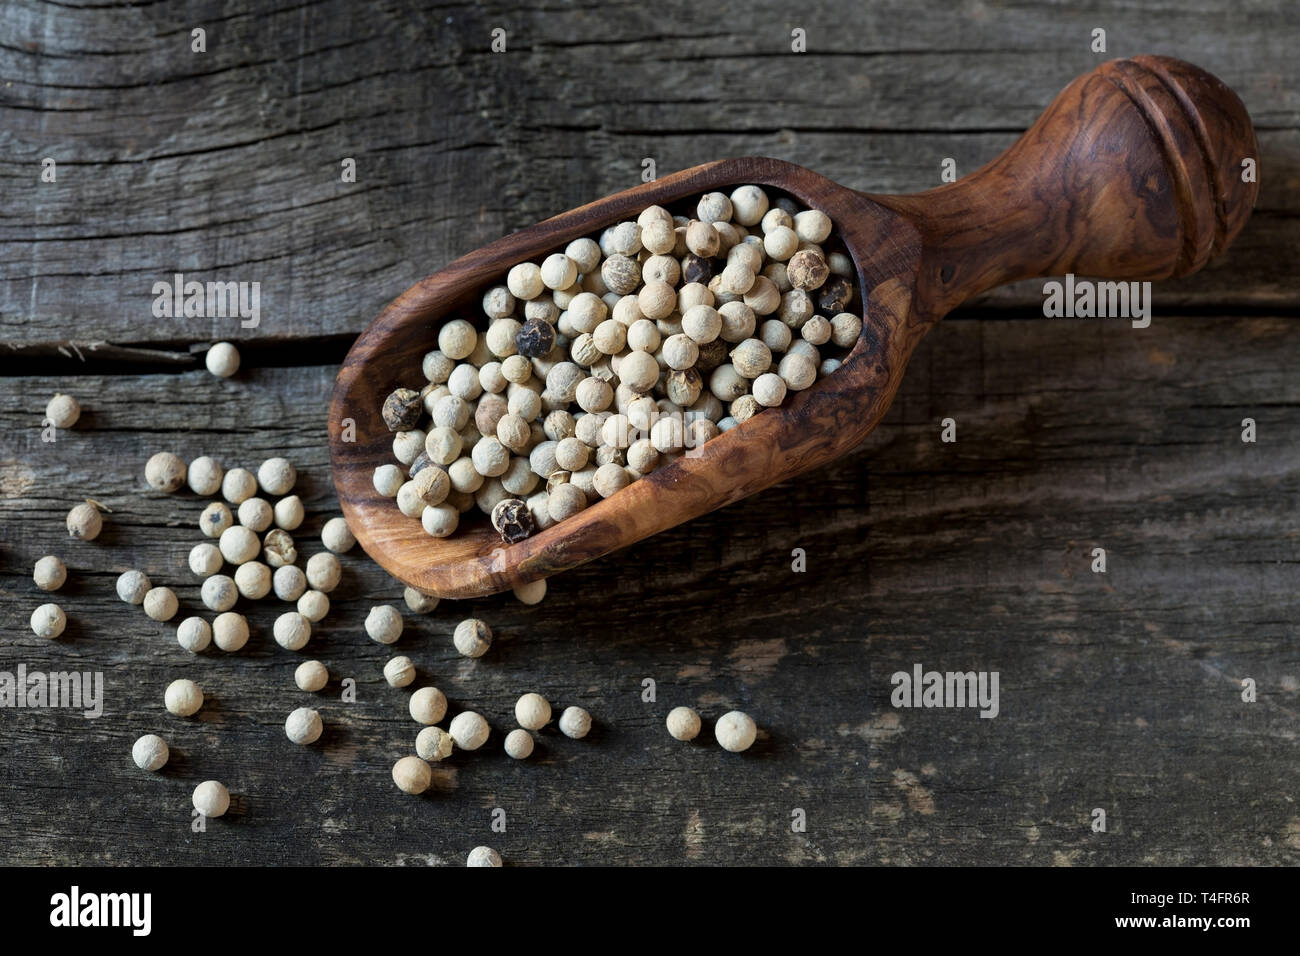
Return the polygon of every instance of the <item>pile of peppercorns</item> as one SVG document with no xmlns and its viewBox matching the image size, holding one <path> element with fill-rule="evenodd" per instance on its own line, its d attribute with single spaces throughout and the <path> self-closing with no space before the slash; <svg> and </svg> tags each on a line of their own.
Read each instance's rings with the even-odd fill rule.
<svg viewBox="0 0 1300 956">
<path fill-rule="evenodd" d="M 460 317 L 445 323 L 421 367 L 427 383 L 418 388 L 399 387 L 386 397 L 381 410 L 399 463 L 376 468 L 373 485 L 435 538 L 454 534 L 462 514 L 477 505 L 508 544 L 559 522 L 763 411 L 840 367 L 841 357 L 822 357 L 822 348 L 851 349 L 862 331 L 862 319 L 847 310 L 854 299 L 853 264 L 846 254 L 824 249 L 833 229 L 829 217 L 751 185 L 699 197 L 691 219 L 655 205 L 591 238 L 578 239 L 542 262 L 518 264 L 481 299 L 487 328 Z"/>
</svg>

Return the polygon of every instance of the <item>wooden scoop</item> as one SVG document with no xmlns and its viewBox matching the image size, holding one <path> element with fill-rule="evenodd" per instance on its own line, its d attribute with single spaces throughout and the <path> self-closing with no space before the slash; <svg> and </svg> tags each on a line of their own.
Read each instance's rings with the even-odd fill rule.
<svg viewBox="0 0 1300 956">
<path fill-rule="evenodd" d="M 338 375 L 328 422 L 335 485 L 348 524 L 367 553 L 400 581 L 441 598 L 470 598 L 535 581 L 586 562 L 829 462 L 857 445 L 886 413 L 915 346 L 935 322 L 967 298 L 1012 280 L 1069 273 L 1119 280 L 1151 280 L 1191 274 L 1224 249 L 1247 220 L 1257 195 L 1257 183 L 1243 181 L 1243 159 L 1259 159 L 1254 131 L 1241 100 L 1219 80 L 1193 65 L 1158 56 L 1108 62 L 1072 82 L 1013 146 L 989 165 L 953 184 L 906 197 L 862 194 L 788 162 L 744 157 L 701 165 L 559 215 L 473 252 L 410 288 L 384 310 L 355 342 Z M 379 415 L 384 397 L 397 386 L 421 386 L 421 356 L 435 347 L 439 324 L 459 314 L 478 317 L 481 295 L 513 266 L 562 249 L 570 241 L 636 216 L 645 207 L 749 183 L 778 188 L 830 216 L 855 265 L 866 312 L 863 334 L 837 371 L 603 501 L 518 543 L 505 546 L 486 520 L 466 522 L 452 538 L 434 539 L 372 487 L 374 468 L 393 461 L 391 434 Z"/>
</svg>

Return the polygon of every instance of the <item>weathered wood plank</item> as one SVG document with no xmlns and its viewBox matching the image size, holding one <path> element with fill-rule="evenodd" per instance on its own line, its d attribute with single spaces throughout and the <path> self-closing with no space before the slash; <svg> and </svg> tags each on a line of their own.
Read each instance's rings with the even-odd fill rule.
<svg viewBox="0 0 1300 956">
<path fill-rule="evenodd" d="M 663 173 L 727 155 L 766 154 L 800 163 L 847 184 L 876 191 L 909 191 L 934 185 L 944 156 L 968 172 L 1003 150 L 1066 82 L 1098 61 L 1086 45 L 1093 26 L 1108 29 L 1108 56 L 1157 51 L 1192 58 L 1238 89 L 1261 128 L 1262 197 L 1255 219 L 1223 262 L 1192 280 L 1159 288 L 1161 310 L 1233 304 L 1292 310 L 1300 303 L 1300 284 L 1287 264 L 1298 256 L 1300 74 L 1290 47 L 1287 4 L 1257 1 L 1226 11 L 1208 0 L 1150 12 L 1117 2 L 1026 8 L 983 4 L 849 4 L 798 15 L 769 0 L 742 6 L 645 6 L 619 2 L 521 11 L 512 7 L 380 3 L 358 18 L 343 1 L 265 5 L 259 14 L 232 13 L 224 3 L 81 10 L 24 0 L 0 10 L 0 188 L 0 343 L 100 338 L 120 344 L 189 343 L 218 337 L 292 339 L 359 331 L 396 293 L 451 259 L 514 229 L 633 184 L 647 155 Z M 243 331 L 233 319 L 156 320 L 149 311 L 152 285 L 179 270 L 198 277 L 262 282 L 262 326 Z M 1032 284 L 991 295 L 994 305 L 1037 306 L 1042 297 Z M 487 53 L 488 33 L 498 24 L 508 30 L 508 53 Z M 356 184 L 339 183 L 339 161 L 348 155 L 359 160 Z M 808 30 L 809 54 L 787 53 L 794 26 Z M 208 28 L 208 53 L 190 53 L 189 29 Z M 45 156 L 59 163 L 57 184 L 38 181 Z"/>
<path fill-rule="evenodd" d="M 481 708 L 497 731 L 486 752 L 456 758 L 427 799 L 401 798 L 387 778 L 392 759 L 409 749 L 416 729 L 378 671 L 389 651 L 367 641 L 360 625 L 371 602 L 396 599 L 400 590 L 361 555 L 349 555 L 335 610 L 308 650 L 359 683 L 359 703 L 342 705 L 335 682 L 318 703 L 331 729 L 316 748 L 294 748 L 281 735 L 282 716 L 309 698 L 290 684 L 298 659 L 269 641 L 273 601 L 252 611 L 256 634 L 245 653 L 190 658 L 165 628 L 111 597 L 113 574 L 133 564 L 178 589 L 186 613 L 199 605 L 184 562 L 200 501 L 144 493 L 142 461 L 160 447 L 251 463 L 283 450 L 307 472 L 308 541 L 332 507 L 321 423 L 333 368 L 256 369 L 228 383 L 201 374 L 0 379 L 0 664 L 103 669 L 109 689 L 106 716 L 88 722 L 64 712 L 0 711 L 7 795 L 0 805 L 6 862 L 225 862 L 266 860 L 268 846 L 292 862 L 458 862 L 475 843 L 496 845 L 511 862 L 1254 863 L 1297 862 L 1295 699 L 1293 538 L 1278 521 L 1300 483 L 1300 386 L 1289 372 L 1300 329 L 1286 318 L 1159 318 L 1144 332 L 1116 323 L 1024 321 L 944 323 L 921 345 L 890 416 L 857 454 L 796 486 L 783 486 L 554 581 L 547 602 L 532 610 L 502 596 L 412 619 L 399 645 L 458 705 Z M 999 670 L 1001 714 L 892 708 L 889 674 L 918 664 L 942 670 Z M 532 688 L 591 709 L 599 727 L 585 743 L 544 735 L 537 760 L 516 766 L 499 749 L 515 695 Z M 746 757 L 671 741 L 661 727 L 668 707 L 693 701 L 711 717 L 734 705 L 754 714 L 766 734 Z M 25 618 L 43 598 L 28 579 L 31 560 L 50 550 L 65 556 L 73 575 L 63 600 L 74 622 L 66 639 L 51 645 L 30 635 Z M 188 793 L 195 781 L 216 777 L 232 785 L 240 812 L 198 836 L 188 830 Z M 36 433 L 45 396 L 57 387 L 76 390 L 87 408 L 83 423 L 49 447 Z M 69 502 L 87 493 L 116 509 L 100 542 L 70 543 L 60 522 Z M 502 637 L 487 658 L 463 662 L 449 645 L 451 625 L 469 611 L 490 620 Z M 161 689 L 178 674 L 196 675 L 215 700 L 196 722 L 166 716 Z M 165 734 L 181 755 L 161 778 L 139 774 L 128 761 L 129 742 L 147 729 Z M 1108 574 L 1089 572 L 1093 547 L 1108 549 Z M 1259 703 L 1240 701 L 1242 677 L 1259 681 Z M 1092 808 L 1107 809 L 1109 833 L 1089 831 Z M 957 443 L 939 442 L 941 418 L 957 419 Z M 792 548 L 807 549 L 809 573 L 790 572 Z M 489 812 L 506 808 L 507 834 L 489 832 Z M 1242 418 L 1257 419 L 1259 442 L 1240 442 Z M 790 832 L 792 809 L 808 811 L 808 833 Z M 658 702 L 641 702 L 642 678 L 658 680 Z"/>
</svg>

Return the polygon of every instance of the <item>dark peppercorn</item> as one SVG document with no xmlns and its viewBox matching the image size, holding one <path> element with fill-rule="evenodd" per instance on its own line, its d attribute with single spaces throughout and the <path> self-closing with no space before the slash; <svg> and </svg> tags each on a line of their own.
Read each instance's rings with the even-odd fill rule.
<svg viewBox="0 0 1300 956">
<path fill-rule="evenodd" d="M 694 367 L 701 373 L 711 372 L 725 362 L 727 357 L 727 344 L 720 339 L 715 340 L 698 346 L 698 357 Z"/>
<path fill-rule="evenodd" d="M 555 329 L 549 322 L 539 318 L 531 318 L 526 320 L 516 335 L 515 343 L 518 353 L 527 358 L 541 358 L 550 352 L 555 345 L 556 337 Z"/>
<path fill-rule="evenodd" d="M 496 503 L 491 514 L 491 523 L 501 536 L 503 541 L 508 544 L 523 540 L 533 533 L 535 526 L 531 513 L 523 500 L 515 498 L 508 498 Z"/>
<path fill-rule="evenodd" d="M 419 392 L 408 388 L 398 387 L 386 398 L 382 410 L 382 416 L 390 431 L 403 431 L 413 429 L 419 421 L 423 410 Z"/>
<path fill-rule="evenodd" d="M 822 287 L 818 296 L 819 313 L 827 315 L 834 315 L 846 311 L 853 295 L 853 286 L 848 280 L 840 276 L 831 276 Z"/>
<path fill-rule="evenodd" d="M 693 253 L 689 253 L 682 259 L 682 274 L 684 283 L 701 283 L 707 286 L 713 275 L 713 268 L 710 260 L 699 256 Z"/>
</svg>

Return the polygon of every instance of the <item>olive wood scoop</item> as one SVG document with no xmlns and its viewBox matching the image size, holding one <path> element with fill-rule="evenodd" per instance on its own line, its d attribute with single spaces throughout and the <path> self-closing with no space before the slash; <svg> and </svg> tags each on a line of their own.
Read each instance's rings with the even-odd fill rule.
<svg viewBox="0 0 1300 956">
<path fill-rule="evenodd" d="M 1259 157 L 1252 125 L 1241 100 L 1217 78 L 1190 64 L 1161 56 L 1110 61 L 1071 82 L 1018 141 L 993 162 L 959 181 L 917 194 L 896 196 L 858 193 L 792 163 L 751 157 L 706 163 L 572 210 L 473 251 L 411 287 L 387 307 L 355 341 L 336 380 L 328 425 L 334 482 L 347 523 L 366 552 L 400 581 L 435 596 L 466 599 L 547 578 L 832 461 L 860 443 L 887 411 L 913 350 L 932 325 L 962 301 L 1006 282 L 1069 273 L 1118 280 L 1150 280 L 1187 275 L 1221 252 L 1243 227 L 1257 196 L 1256 182 L 1243 182 L 1242 160 Z M 452 537 L 436 540 L 373 488 L 374 468 L 393 461 L 392 436 L 381 417 L 382 401 L 394 388 L 419 381 L 422 355 L 436 346 L 437 328 L 458 314 L 476 315 L 481 294 L 517 263 L 539 258 L 654 205 L 745 184 L 773 187 L 828 215 L 854 263 L 865 314 L 862 334 L 840 367 L 814 384 L 579 513 L 515 544 L 505 546 L 486 520 L 466 521 Z"/>
</svg>

